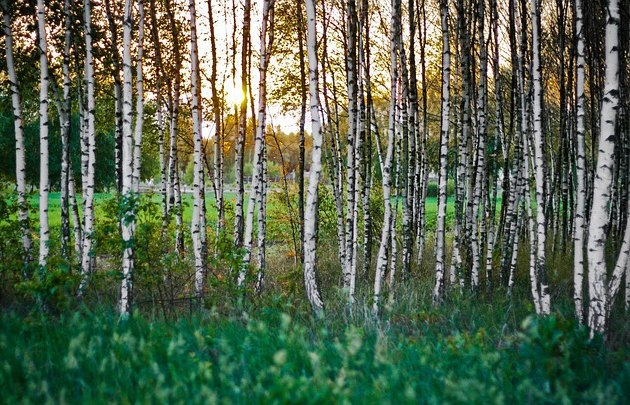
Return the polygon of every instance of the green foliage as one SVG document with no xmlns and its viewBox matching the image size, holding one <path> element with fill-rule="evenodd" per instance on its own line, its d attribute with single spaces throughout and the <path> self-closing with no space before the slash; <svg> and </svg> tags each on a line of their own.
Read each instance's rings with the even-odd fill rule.
<svg viewBox="0 0 630 405">
<path fill-rule="evenodd" d="M 625 402 L 629 393 L 630 367 L 614 357 L 600 341 L 589 342 L 587 334 L 570 322 L 552 317 L 545 319 L 528 319 L 520 330 L 491 335 L 492 326 L 453 330 L 444 334 L 440 322 L 426 323 L 423 316 L 414 321 L 415 332 L 407 333 L 400 320 L 356 323 L 328 318 L 303 318 L 291 303 L 272 301 L 268 305 L 252 312 L 238 312 L 230 316 L 220 315 L 215 311 L 174 322 L 148 319 L 136 313 L 123 322 L 109 312 L 65 314 L 56 319 L 36 314 L 26 318 L 4 313 L 0 320 L 0 356 L 3 360 L 0 376 L 4 402 L 28 401 L 71 402 L 183 402 L 202 403 L 222 401 L 232 402 L 351 403 L 516 403 Z M 448 314 L 448 307 L 431 314 L 437 319 Z"/>
<path fill-rule="evenodd" d="M 49 268 L 36 271 L 33 276 L 26 280 L 21 282 L 16 285 L 16 291 L 21 294 L 29 301 L 37 304 L 36 307 L 46 312 L 59 313 L 75 307 L 76 301 L 76 296 L 80 280 L 80 275 L 76 273 L 71 272 L 69 267 L 62 263 L 49 263 Z"/>
<path fill-rule="evenodd" d="M 0 183 L 0 263 L 3 263 L 0 267 L 0 273 L 3 274 L 14 271 L 19 271 L 23 265 L 24 252 L 21 248 L 21 238 L 20 225 L 17 219 L 17 195 L 9 190 L 4 190 Z"/>
<path fill-rule="evenodd" d="M 439 190 L 438 189 L 438 182 L 436 181 L 429 181 L 427 187 L 427 197 L 432 197 L 437 198 Z M 453 180 L 449 180 L 447 184 L 447 195 L 452 197 L 455 193 L 455 184 Z"/>
</svg>

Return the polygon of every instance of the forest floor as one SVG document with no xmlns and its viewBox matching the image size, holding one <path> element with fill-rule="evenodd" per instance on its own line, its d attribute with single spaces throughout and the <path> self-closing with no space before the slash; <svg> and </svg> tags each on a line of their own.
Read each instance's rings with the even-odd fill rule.
<svg viewBox="0 0 630 405">
<path fill-rule="evenodd" d="M 588 332 L 559 311 L 546 318 L 533 318 L 527 299 L 453 296 L 438 308 L 415 302 L 418 291 L 404 295 L 377 320 L 370 316 L 368 308 L 357 307 L 352 314 L 337 303 L 328 305 L 326 315 L 319 317 L 311 315 L 305 305 L 276 296 L 264 298 L 255 305 L 241 303 L 228 310 L 214 307 L 168 320 L 137 312 L 122 320 L 112 311 L 83 309 L 56 315 L 3 313 L 0 317 L 0 403 L 37 402 L 68 403 L 369 403 L 577 403 L 622 404 L 630 401 L 630 351 L 627 345 L 605 344 L 600 337 L 589 341 Z"/>
</svg>

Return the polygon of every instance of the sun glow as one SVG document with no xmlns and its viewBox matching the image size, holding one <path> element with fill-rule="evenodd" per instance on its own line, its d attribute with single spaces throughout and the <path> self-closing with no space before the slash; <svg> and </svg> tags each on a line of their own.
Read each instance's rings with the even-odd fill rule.
<svg viewBox="0 0 630 405">
<path fill-rule="evenodd" d="M 225 89 L 225 94 L 226 102 L 231 106 L 236 105 L 240 105 L 245 98 L 245 96 L 241 88 L 237 86 L 228 85 Z"/>
</svg>

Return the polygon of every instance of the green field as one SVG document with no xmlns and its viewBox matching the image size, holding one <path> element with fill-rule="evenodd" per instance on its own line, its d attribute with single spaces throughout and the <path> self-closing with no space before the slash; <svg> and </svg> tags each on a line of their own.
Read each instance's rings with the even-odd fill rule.
<svg viewBox="0 0 630 405">
<path fill-rule="evenodd" d="M 49 194 L 49 224 L 52 229 L 59 228 L 61 224 L 60 201 L 60 192 L 53 192 Z M 426 218 L 429 229 L 434 229 L 437 215 L 437 197 L 427 197 L 426 202 Z M 102 205 L 108 200 L 114 198 L 114 194 L 110 193 L 95 193 L 96 222 L 102 213 Z M 188 194 L 183 194 L 182 197 L 184 207 L 183 216 L 184 223 L 190 223 L 192 215 L 192 196 Z M 215 206 L 215 198 L 212 196 L 206 196 L 207 214 L 207 219 L 209 223 L 216 223 L 217 218 L 217 214 Z M 35 194 L 29 198 L 31 208 L 30 215 L 32 221 L 38 221 L 39 195 Z M 455 201 L 453 197 L 449 197 L 447 205 L 447 227 L 452 227 L 454 216 L 454 205 Z M 227 193 L 225 196 L 225 201 L 234 204 L 236 198 L 234 193 Z M 161 200 L 161 196 L 155 193 L 152 198 L 154 202 L 159 204 Z M 501 207 L 501 200 L 499 199 L 497 206 L 497 214 Z M 246 209 L 248 202 L 248 197 L 246 193 L 244 209 Z M 399 204 L 399 210 L 402 210 L 402 198 Z M 81 203 L 81 197 L 77 195 L 78 202 Z M 399 223 L 403 217 L 399 214 Z M 395 203 L 395 198 L 393 198 L 391 203 Z"/>
</svg>

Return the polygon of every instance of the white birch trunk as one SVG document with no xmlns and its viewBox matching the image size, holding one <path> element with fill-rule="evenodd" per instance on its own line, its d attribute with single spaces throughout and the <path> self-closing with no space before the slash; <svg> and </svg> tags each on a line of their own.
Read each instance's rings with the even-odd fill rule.
<svg viewBox="0 0 630 405">
<path fill-rule="evenodd" d="M 23 119 L 21 101 L 21 95 L 19 89 L 17 76 L 13 56 L 13 38 L 9 10 L 8 0 L 2 0 L 3 18 L 3 25 L 5 37 L 5 52 L 12 104 L 14 120 L 15 141 L 16 179 L 18 214 L 18 219 L 20 226 L 22 246 L 25 256 L 25 262 L 31 262 L 32 241 L 29 227 L 28 208 L 28 204 L 26 196 L 26 171 L 24 138 Z"/>
<path fill-rule="evenodd" d="M 346 57 L 346 74 L 348 101 L 348 126 L 346 154 L 347 152 L 346 165 L 346 214 L 345 231 L 344 235 L 345 239 L 345 260 L 343 264 L 343 282 L 344 288 L 350 289 L 352 274 L 352 265 L 354 248 L 353 243 L 354 223 L 356 220 L 354 207 L 355 203 L 355 178 L 357 177 L 356 156 L 356 142 L 357 106 L 357 78 L 356 55 L 356 42 L 357 20 L 356 8 L 354 0 L 346 0 L 346 40 L 347 44 Z"/>
<path fill-rule="evenodd" d="M 44 0 L 38 0 L 37 5 L 38 35 L 39 39 L 40 69 L 39 117 L 40 157 L 39 206 L 39 219 L 40 223 L 39 236 L 39 267 L 46 267 L 49 251 L 48 197 L 49 189 L 49 162 L 48 139 L 49 128 L 48 111 L 48 99 L 49 77 L 47 57 L 47 48 L 45 11 Z"/>
<path fill-rule="evenodd" d="M 388 259 L 388 249 L 390 244 L 391 220 L 392 213 L 391 202 L 391 168 L 395 144 L 395 133 L 396 101 L 398 78 L 398 69 L 397 46 L 396 41 L 398 28 L 400 24 L 400 5 L 398 0 L 393 0 L 390 30 L 390 69 L 391 73 L 389 117 L 387 143 L 385 158 L 381 167 L 382 173 L 382 181 L 384 208 L 383 223 L 379 248 L 377 257 L 375 278 L 374 285 L 374 294 L 372 311 L 376 316 L 378 313 L 383 279 L 387 269 Z"/>
<path fill-rule="evenodd" d="M 83 240 L 81 266 L 82 278 L 80 289 L 82 292 L 85 285 L 87 275 L 91 272 L 93 263 L 94 215 L 94 187 L 95 165 L 95 90 L 92 45 L 91 16 L 91 0 L 84 0 L 84 28 L 86 52 L 85 69 L 86 97 L 86 111 L 84 111 L 84 120 L 85 124 L 84 131 L 84 146 L 86 150 L 81 155 L 86 157 L 85 168 L 85 174 L 83 194 L 84 214 Z"/>
<path fill-rule="evenodd" d="M 615 140 L 615 129 L 619 99 L 619 53 L 618 34 L 620 13 L 619 12 L 619 0 L 610 0 L 607 9 L 607 19 L 605 41 L 606 69 L 605 83 L 600 121 L 599 148 L 595 173 L 587 249 L 588 253 L 588 268 L 589 302 L 588 325 L 592 332 L 605 333 L 607 300 L 606 282 L 607 274 L 605 255 L 605 246 L 607 237 L 606 230 L 608 223 L 613 172 Z"/>
<path fill-rule="evenodd" d="M 626 275 L 626 282 L 627 284 L 628 270 L 630 267 L 630 220 L 628 220 L 624 231 L 622 245 L 611 277 L 608 283 L 606 292 L 607 294 L 607 303 L 606 312 L 608 316 L 617 294 L 621 285 L 622 278 Z M 628 213 L 630 213 L 630 205 L 628 205 Z"/>
<path fill-rule="evenodd" d="M 310 112 L 311 118 L 311 132 L 313 139 L 311 169 L 309 173 L 309 182 L 307 192 L 304 225 L 304 278 L 306 293 L 312 308 L 316 312 L 323 312 L 323 303 L 321 299 L 316 279 L 316 231 L 317 209 L 317 190 L 322 168 L 321 162 L 322 140 L 319 110 L 318 87 L 317 37 L 316 30 L 316 21 L 315 0 L 306 0 L 307 28 L 307 47 L 309 71 Z"/>
<path fill-rule="evenodd" d="M 70 75 L 70 65 L 71 27 L 70 0 L 64 0 L 64 46 L 62 55 L 63 59 L 62 65 L 63 81 L 63 99 L 59 100 L 61 139 L 62 148 L 61 157 L 60 193 L 61 195 L 61 220 L 62 224 L 61 237 L 62 257 L 67 260 L 69 259 L 70 229 L 69 197 L 68 190 L 69 151 L 70 131 L 71 106 L 70 93 L 71 82 Z"/>
<path fill-rule="evenodd" d="M 577 319 L 580 323 L 584 321 L 583 296 L 584 261 L 584 240 L 587 227 L 585 215 L 586 188 L 585 183 L 586 178 L 585 165 L 585 127 L 584 118 L 585 114 L 584 105 L 585 92 L 584 88 L 585 80 L 584 35 L 582 5 L 582 0 L 576 0 L 575 7 L 575 16 L 577 40 L 576 83 L 576 128 L 577 144 L 576 173 L 577 183 L 575 217 L 574 254 L 574 293 L 573 297 Z"/>
<path fill-rule="evenodd" d="M 197 41 L 195 1 L 191 0 L 189 2 L 191 37 L 190 45 L 191 61 L 192 120 L 193 124 L 194 158 L 194 170 L 193 191 L 194 197 L 191 230 L 195 262 L 195 292 L 198 298 L 202 296 L 203 288 L 204 265 L 203 254 L 203 232 L 202 228 L 205 228 L 205 221 L 203 221 L 203 192 L 204 172 L 202 155 L 202 143 L 201 126 L 202 122 L 200 99 L 201 95 L 199 65 Z"/>
<path fill-rule="evenodd" d="M 240 287 L 245 279 L 248 266 L 250 262 L 253 237 L 253 230 L 254 214 L 256 207 L 256 202 L 261 203 L 263 199 L 262 197 L 264 184 L 263 177 L 265 157 L 266 96 L 267 80 L 267 70 L 270 57 L 269 50 L 273 36 L 270 37 L 270 44 L 267 43 L 267 32 L 269 23 L 273 24 L 273 21 L 269 21 L 269 15 L 273 10 L 275 0 L 267 0 L 263 1 L 262 21 L 260 39 L 260 53 L 258 103 L 258 115 L 254 149 L 253 170 L 252 183 L 249 191 L 249 195 L 243 245 L 244 250 L 243 265 L 239 272 L 237 283 Z M 261 230 L 259 227 L 258 231 L 260 234 Z"/>
<path fill-rule="evenodd" d="M 545 222 L 546 224 L 545 211 L 546 208 L 544 196 L 545 176 L 545 163 L 543 151 L 542 104 L 542 74 L 540 62 L 540 44 L 539 11 L 538 0 L 532 0 L 532 38 L 533 58 L 532 62 L 533 90 L 533 121 L 534 143 L 536 198 L 536 213 L 537 235 L 536 258 L 536 271 L 540 290 L 541 308 L 541 314 L 546 315 L 550 313 L 550 298 L 547 284 L 545 278 L 546 274 L 546 235 Z"/>
<path fill-rule="evenodd" d="M 449 135 L 450 84 L 450 51 L 448 27 L 448 4 L 447 0 L 441 0 L 441 17 L 442 39 L 442 77 L 441 102 L 440 157 L 438 201 L 438 207 L 436 231 L 436 267 L 435 271 L 436 277 L 433 293 L 433 301 L 435 305 L 442 300 L 443 280 L 446 269 L 445 256 L 445 230 L 447 187 L 447 159 Z"/>
<path fill-rule="evenodd" d="M 134 150 L 132 128 L 132 72 L 131 41 L 133 21 L 132 10 L 132 0 L 125 0 L 123 28 L 123 130 L 122 163 L 123 174 L 122 193 L 125 211 L 121 220 L 121 228 L 123 244 L 121 294 L 119 304 L 119 312 L 124 316 L 128 315 L 131 285 L 131 275 L 133 271 L 133 233 L 135 218 L 133 183 L 133 156 Z"/>
</svg>

